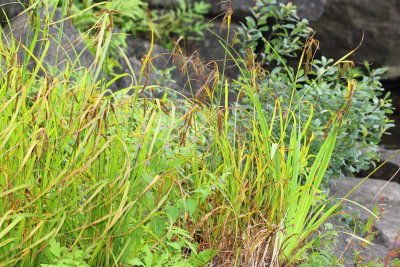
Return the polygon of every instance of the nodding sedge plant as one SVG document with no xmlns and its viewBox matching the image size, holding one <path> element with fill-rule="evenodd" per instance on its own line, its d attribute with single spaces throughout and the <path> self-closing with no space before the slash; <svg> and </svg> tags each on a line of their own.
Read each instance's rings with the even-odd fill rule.
<svg viewBox="0 0 400 267">
<path fill-rule="evenodd" d="M 189 228 L 192 235 L 199 242 L 201 247 L 208 247 L 219 251 L 213 262 L 225 266 L 270 266 L 295 265 L 305 260 L 312 243 L 309 238 L 334 212 L 339 204 L 327 209 L 327 200 L 320 188 L 325 173 L 329 166 L 343 115 L 351 104 L 351 97 L 356 84 L 352 81 L 348 81 L 348 95 L 341 109 L 331 113 L 332 117 L 327 127 L 323 141 L 316 154 L 311 154 L 310 149 L 314 136 L 309 127 L 313 118 L 313 103 L 301 102 L 303 96 L 298 94 L 296 83 L 306 75 L 302 68 L 307 49 L 304 49 L 298 65 L 297 74 L 285 65 L 286 75 L 292 78 L 292 84 L 286 85 L 293 89 L 289 106 L 282 107 L 281 102 L 289 102 L 276 95 L 270 114 L 266 112 L 259 98 L 260 90 L 273 92 L 273 88 L 263 87 L 257 82 L 265 77 L 263 69 L 254 61 L 254 57 L 241 59 L 231 46 L 221 39 L 221 44 L 235 61 L 244 78 L 230 84 L 226 81 L 220 91 L 225 93 L 225 104 L 223 108 L 205 105 L 203 109 L 198 109 L 198 116 L 194 116 L 192 111 L 187 113 L 187 117 L 193 120 L 193 132 L 202 133 L 208 129 L 208 139 L 201 141 L 203 134 L 197 136 L 198 144 L 204 147 L 204 156 L 193 158 L 190 165 L 192 169 L 188 191 L 192 191 L 190 198 L 197 200 L 196 208 L 190 215 L 191 224 Z M 238 90 L 238 97 L 247 97 L 250 104 L 243 107 L 230 107 L 228 103 L 228 92 L 232 89 Z M 350 55 L 353 51 L 326 69 L 326 72 L 338 65 Z M 308 111 L 303 107 L 308 105 Z"/>
<path fill-rule="evenodd" d="M 165 211 L 168 201 L 174 206 L 178 200 L 170 198 L 170 192 L 179 189 L 179 170 L 187 159 L 177 150 L 173 150 L 172 133 L 180 121 L 173 105 L 159 101 L 145 101 L 137 97 L 121 96 L 117 98 L 99 82 L 94 82 L 93 75 L 98 76 L 99 71 L 89 71 L 68 63 L 63 72 L 48 72 L 43 60 L 48 50 L 44 49 L 43 55 L 35 55 L 35 44 L 24 46 L 11 38 L 6 42 L 0 41 L 1 62 L 0 70 L 0 266 L 115 266 L 144 263 L 151 267 L 157 264 L 177 266 L 185 264 L 200 265 L 207 259 L 207 255 L 197 253 L 188 232 L 174 226 Z M 110 41 L 111 32 L 109 15 L 106 11 L 99 18 L 95 65 L 102 67 Z M 35 64 L 29 70 L 19 56 L 20 49 L 25 50 L 29 63 L 32 58 Z M 47 26 L 41 29 L 42 43 L 48 44 Z M 187 256 L 181 254 L 181 246 L 191 250 L 192 254 Z"/>
<path fill-rule="evenodd" d="M 313 137 L 307 130 L 312 118 L 312 107 L 307 121 L 298 120 L 295 110 L 285 110 L 280 107 L 280 100 L 276 99 L 273 114 L 264 113 L 251 84 L 240 83 L 243 92 L 252 99 L 253 107 L 248 111 L 248 120 L 244 122 L 238 120 L 228 123 L 230 116 L 235 116 L 236 111 L 226 109 L 222 116 L 220 111 L 202 113 L 206 122 L 211 122 L 210 142 L 205 155 L 192 161 L 191 166 L 195 171 L 191 178 L 194 193 L 192 197 L 199 200 L 198 207 L 192 219 L 196 222 L 191 229 L 191 233 L 213 249 L 220 251 L 214 261 L 224 265 L 265 266 L 298 263 L 304 259 L 305 253 L 310 246 L 307 240 L 314 231 L 331 215 L 327 212 L 322 216 L 323 207 L 316 207 L 324 198 L 320 193 L 320 184 L 327 168 L 335 145 L 337 133 L 337 122 L 333 123 L 326 138 L 317 155 L 310 155 L 309 150 Z M 289 131 L 288 124 L 293 125 Z M 310 166 L 311 158 L 315 158 Z M 279 135 L 275 134 L 277 128 Z"/>
<path fill-rule="evenodd" d="M 324 207 L 326 200 L 320 191 L 321 180 L 329 164 L 340 123 L 340 116 L 333 114 L 323 143 L 315 155 L 308 152 L 314 136 L 308 129 L 314 113 L 311 103 L 307 115 L 294 104 L 285 108 L 281 106 L 282 100 L 278 96 L 270 113 L 265 113 L 262 104 L 258 98 L 260 67 L 249 59 L 243 66 L 235 56 L 244 78 L 230 83 L 213 82 L 213 86 L 221 85 L 225 106 L 200 100 L 182 100 L 184 107 L 179 109 L 166 100 L 146 100 L 142 93 L 153 85 L 143 86 L 136 82 L 116 95 L 106 88 L 122 75 L 107 83 L 96 82 L 107 56 L 112 34 L 112 18 L 110 12 L 103 12 L 98 18 L 94 70 L 90 71 L 68 65 L 62 73 L 48 72 L 44 66 L 44 56 L 35 56 L 33 44 L 26 48 L 16 42 L 0 42 L 0 51 L 3 55 L 0 70 L 0 266 L 120 266 L 124 265 L 145 266 L 205 266 L 210 260 L 222 266 L 267 266 L 294 265 L 304 260 L 311 243 L 307 239 L 334 212 L 336 205 L 327 211 Z M 229 107 L 228 91 L 236 89 L 251 100 L 251 105 L 244 108 Z M 18 63 L 18 49 L 24 49 L 36 63 L 31 71 Z M 136 73 L 140 81 L 151 59 L 151 50 L 144 61 L 141 74 Z M 213 99 L 214 88 L 204 87 L 202 93 Z M 135 89 L 132 97 L 123 93 L 130 89 Z M 293 80 L 293 95 L 296 89 L 297 76 Z M 46 44 L 46 26 L 41 40 Z M 302 66 L 301 58 L 298 73 Z"/>
</svg>

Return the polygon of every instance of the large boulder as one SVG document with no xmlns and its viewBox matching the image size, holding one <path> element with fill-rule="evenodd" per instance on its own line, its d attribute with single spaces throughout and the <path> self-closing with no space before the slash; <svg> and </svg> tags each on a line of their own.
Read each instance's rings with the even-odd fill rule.
<svg viewBox="0 0 400 267">
<path fill-rule="evenodd" d="M 318 230 L 316 234 L 321 236 L 332 231 L 336 232 L 336 236 L 330 241 L 333 249 L 330 254 L 339 258 L 341 264 L 345 266 L 355 266 L 356 260 L 358 261 L 358 265 L 382 264 L 387 259 L 387 255 L 395 251 L 399 248 L 400 244 L 397 238 L 400 228 L 399 222 L 400 220 L 400 199 L 399 195 L 400 189 L 400 185 L 396 183 L 383 181 L 383 180 L 368 179 L 352 192 L 342 204 L 342 212 L 335 214 L 326 222 L 330 224 L 330 227 L 323 226 Z M 343 213 L 351 216 L 365 225 L 367 220 L 373 216 L 368 210 L 373 211 L 375 206 L 379 206 L 379 220 L 375 221 L 373 230 L 375 234 L 371 245 L 366 245 L 353 235 L 355 228 L 347 223 L 343 223 Z M 330 185 L 330 196 L 336 199 L 342 199 L 354 188 L 362 182 L 363 178 L 348 178 L 331 180 Z"/>
<path fill-rule="evenodd" d="M 391 134 L 386 136 L 386 134 L 382 136 L 382 141 L 381 146 L 382 144 L 385 148 L 392 149 L 400 149 L 400 137 L 399 139 L 400 133 L 400 90 L 398 90 L 400 87 L 400 80 L 397 81 L 389 82 L 386 81 L 383 85 L 385 89 L 391 90 L 390 98 L 392 99 L 392 104 L 395 109 L 394 113 L 389 115 L 389 118 L 394 121 L 395 127 L 390 128 L 387 132 Z M 398 164 L 400 167 L 400 160 Z"/>
<path fill-rule="evenodd" d="M 236 20 L 243 20 L 245 16 L 251 15 L 251 9 L 255 4 L 256 0 L 232 0 L 230 5 L 229 1 L 211 0 L 185 0 L 187 3 L 192 2 L 197 2 L 202 1 L 210 4 L 211 6 L 209 13 L 209 16 L 217 16 L 227 11 L 228 7 L 231 6 L 233 13 L 233 18 Z M 291 2 L 298 7 L 298 12 L 300 17 L 309 19 L 310 21 L 318 19 L 322 15 L 324 6 L 326 0 L 277 0 L 278 3 L 282 3 L 286 4 L 289 2 Z M 180 0 L 146 0 L 151 6 L 160 7 L 176 7 Z"/>
<path fill-rule="evenodd" d="M 235 59 L 238 58 L 238 54 L 240 47 L 234 43 L 234 39 L 239 25 L 235 23 L 231 23 L 229 32 L 227 26 L 221 27 L 221 23 L 217 23 L 205 31 L 203 40 L 193 42 L 189 42 L 189 53 L 197 53 L 200 57 L 204 64 L 212 64 L 216 63 L 221 73 L 223 69 L 225 74 L 229 77 L 236 78 L 240 75 L 240 71 L 231 55 L 233 55 Z"/>
<path fill-rule="evenodd" d="M 234 18 L 238 19 L 242 19 L 246 16 L 251 14 L 250 9 L 254 6 L 255 0 L 232 0 L 231 3 Z M 210 0 L 185 0 L 186 3 L 203 2 L 210 4 L 210 8 L 208 16 L 212 17 L 217 16 L 227 11 L 229 5 L 228 1 Z M 176 8 L 179 4 L 179 0 L 144 0 L 147 2 L 153 7 L 166 8 Z"/>
<path fill-rule="evenodd" d="M 190 42 L 186 47 L 188 53 L 193 53 L 196 51 L 205 64 L 214 64 L 210 61 L 217 63 L 220 70 L 225 67 L 224 73 L 229 77 L 236 78 L 241 74 L 235 62 L 227 52 L 224 46 L 229 47 L 236 35 L 236 32 L 239 26 L 238 21 L 243 20 L 245 16 L 251 16 L 251 9 L 255 6 L 255 1 L 251 0 L 234 0 L 229 3 L 226 1 L 204 0 L 185 0 L 189 2 L 203 1 L 210 4 L 211 7 L 208 16 L 210 17 L 219 17 L 219 20 L 212 20 L 215 26 L 211 27 L 205 31 L 204 36 L 201 41 Z M 326 0 L 313 0 L 307 1 L 293 0 L 293 4 L 298 6 L 299 16 L 314 20 L 318 18 L 322 14 L 324 6 Z M 179 0 L 147 0 L 152 8 L 171 8 L 175 7 L 179 4 Z M 234 21 L 231 24 L 229 35 L 226 25 L 221 30 L 221 25 L 223 17 L 230 5 L 232 9 Z M 230 53 L 237 57 L 235 51 L 239 50 L 239 46 L 234 46 Z M 288 4 L 290 0 L 278 0 L 279 3 Z"/>
<path fill-rule="evenodd" d="M 314 21 L 320 18 L 322 15 L 324 11 L 325 5 L 327 0 L 278 0 L 278 2 L 281 2 L 286 4 L 290 2 L 297 7 L 298 14 L 301 18 L 305 18 L 309 20 L 310 21 Z"/>
<path fill-rule="evenodd" d="M 331 257 L 336 256 L 339 262 L 345 266 L 355 266 L 355 260 L 358 254 L 362 260 L 358 264 L 366 264 L 377 259 L 384 259 L 390 250 L 385 244 L 383 244 L 380 239 L 375 237 L 374 244 L 366 247 L 362 247 L 360 240 L 355 237 L 351 235 L 354 230 L 348 225 L 344 223 L 339 220 L 338 216 L 334 216 L 329 219 L 315 234 L 322 236 L 325 234 L 332 234 L 332 230 L 337 234 L 330 238 L 333 238 L 329 244 L 332 245 L 330 253 Z M 327 227 L 329 223 L 333 227 Z"/>
<path fill-rule="evenodd" d="M 192 97 L 202 100 L 200 95 L 198 95 L 199 91 L 205 93 L 203 89 L 212 88 L 215 76 L 212 68 L 203 65 L 197 57 L 192 57 L 183 55 L 178 52 L 170 51 L 156 44 L 152 46 L 150 42 L 134 36 L 127 36 L 127 49 L 126 54 L 128 61 L 124 58 L 121 62 L 122 67 L 122 73 L 130 73 L 132 77 L 125 77 L 117 81 L 116 85 L 116 89 L 121 89 L 134 87 L 137 85 L 147 85 L 149 90 L 155 92 L 152 96 L 160 98 L 165 91 L 173 92 L 177 92 L 179 96 Z M 143 63 L 151 48 L 151 57 L 143 69 Z"/>
<path fill-rule="evenodd" d="M 375 166 L 371 166 L 371 168 L 367 169 L 353 175 L 360 177 L 365 177 L 369 175 L 370 178 L 379 179 L 387 181 L 396 182 L 400 184 L 400 152 L 398 149 L 394 149 L 386 148 L 382 146 L 378 146 L 377 150 L 379 154 L 379 161 L 376 162 Z"/>
<path fill-rule="evenodd" d="M 27 6 L 28 0 L 20 0 L 19 2 L 15 0 L 0 0 L 0 24 L 3 25 L 7 23 L 7 19 L 11 20 L 14 18 L 24 10 Z"/>
<path fill-rule="evenodd" d="M 362 62 L 366 60 L 374 64 L 373 67 L 384 66 L 389 66 L 388 78 L 400 78 L 400 62 L 397 57 L 400 53 L 400 48 L 398 41 L 400 38 L 400 1 L 396 0 L 386 0 L 382 1 L 370 0 L 327 0 L 322 16 L 311 24 L 316 31 L 316 37 L 320 42 L 320 46 L 322 54 L 336 59 L 340 58 L 362 43 L 360 47 L 351 57 L 355 62 Z"/>
<path fill-rule="evenodd" d="M 93 64 L 94 59 L 77 30 L 75 29 L 70 20 L 66 20 L 61 23 L 52 23 L 59 21 L 63 18 L 61 12 L 57 9 L 53 12 L 52 8 L 43 7 L 38 10 L 41 21 L 37 42 L 34 49 L 34 56 L 39 59 L 45 52 L 44 59 L 44 67 L 49 70 L 65 70 L 67 64 L 76 68 L 81 67 L 89 68 Z M 23 45 L 19 47 L 18 53 L 20 62 L 22 63 L 26 53 L 24 46 L 29 48 L 33 40 L 37 28 L 29 17 L 30 13 L 26 12 L 12 19 L 11 27 L 5 25 L 5 35 L 3 41 L 10 45 L 14 41 L 17 47 L 19 43 Z M 35 66 L 37 60 L 31 59 L 31 61 L 26 63 L 30 69 Z M 47 51 L 45 49 L 47 40 L 49 43 L 49 47 Z M 44 34 L 46 25 L 49 25 L 45 36 Z M 53 14 L 52 18 L 50 14 Z"/>
<path fill-rule="evenodd" d="M 251 14 L 251 7 L 252 9 L 256 1 L 252 0 L 232 0 L 231 2 L 231 6 L 233 13 L 233 15 L 234 19 L 238 19 L 241 20 L 246 16 L 252 15 Z M 205 2 L 210 4 L 211 6 L 210 11 L 210 15 L 215 16 L 219 15 L 227 11 L 229 5 L 228 1 L 227 1 L 202 0 Z"/>
<path fill-rule="evenodd" d="M 379 219 L 374 225 L 379 234 L 380 239 L 379 242 L 383 245 L 389 248 L 400 245 L 398 237 L 400 229 L 400 184 L 392 182 L 388 182 L 383 180 L 367 179 L 356 189 L 352 193 L 347 199 L 351 200 L 352 202 L 344 201 L 342 205 L 344 211 L 348 214 L 357 216 L 365 221 L 372 215 L 363 208 L 366 208 L 373 212 L 375 206 L 380 207 L 381 215 Z M 362 180 L 362 178 L 345 178 L 331 181 L 331 194 L 338 198 L 342 198 L 346 196 L 349 191 L 357 186 Z M 358 203 L 359 205 L 352 203 L 353 202 Z"/>
</svg>

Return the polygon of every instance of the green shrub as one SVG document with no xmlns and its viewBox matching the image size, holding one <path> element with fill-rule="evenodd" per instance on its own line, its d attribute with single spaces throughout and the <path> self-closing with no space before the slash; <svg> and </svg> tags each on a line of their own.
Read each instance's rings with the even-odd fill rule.
<svg viewBox="0 0 400 267">
<path fill-rule="evenodd" d="M 297 17 L 295 7 L 291 5 L 276 4 L 276 0 L 263 0 L 255 2 L 254 17 L 248 17 L 239 33 L 243 48 L 241 52 L 248 59 L 253 57 L 258 64 L 267 71 L 258 77 L 259 87 L 257 93 L 266 113 L 270 115 L 276 98 L 281 99 L 283 108 L 289 108 L 298 105 L 302 119 L 307 119 L 308 104 L 303 103 L 312 103 L 314 108 L 314 116 L 309 129 L 314 135 L 315 140 L 310 149 L 313 154 L 318 150 L 325 137 L 325 130 L 330 125 L 332 114 L 341 115 L 341 125 L 339 129 L 337 146 L 334 151 L 328 176 L 332 177 L 345 175 L 343 171 L 354 172 L 369 168 L 378 155 L 375 150 L 386 130 L 393 126 L 387 115 L 393 112 L 389 93 L 383 96 L 383 89 L 379 80 L 386 69 L 371 70 L 368 64 L 364 63 L 364 68 L 354 67 L 354 63 L 348 60 L 343 60 L 336 64 L 333 60 L 323 57 L 315 59 L 318 43 L 313 36 L 306 20 L 301 20 Z M 246 97 L 242 103 L 243 108 L 252 101 Z M 299 65 L 294 67 L 294 58 L 301 58 Z M 244 80 L 250 75 L 245 73 Z"/>
</svg>

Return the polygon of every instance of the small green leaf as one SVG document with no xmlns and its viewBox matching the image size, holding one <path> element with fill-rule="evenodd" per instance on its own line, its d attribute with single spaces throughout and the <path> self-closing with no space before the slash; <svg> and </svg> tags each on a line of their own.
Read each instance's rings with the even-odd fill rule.
<svg viewBox="0 0 400 267">
<path fill-rule="evenodd" d="M 198 253 L 197 259 L 203 263 L 206 264 L 218 253 L 218 250 L 206 250 Z"/>
<path fill-rule="evenodd" d="M 179 217 L 180 215 L 180 211 L 177 207 L 173 206 L 168 206 L 165 210 L 168 215 L 168 217 L 169 215 L 172 221 L 172 223 L 175 223 Z"/>
<path fill-rule="evenodd" d="M 198 201 L 195 199 L 187 199 L 186 202 L 186 207 L 191 217 L 192 215 L 193 217 L 193 215 L 196 210 L 198 205 Z"/>
<path fill-rule="evenodd" d="M 271 154 L 270 159 L 272 160 L 274 158 L 276 151 L 278 147 L 278 144 L 277 143 L 273 143 L 271 149 Z"/>
<path fill-rule="evenodd" d="M 146 266 L 143 262 L 136 258 L 135 258 L 128 260 L 127 264 L 133 265 L 136 266 Z"/>
</svg>

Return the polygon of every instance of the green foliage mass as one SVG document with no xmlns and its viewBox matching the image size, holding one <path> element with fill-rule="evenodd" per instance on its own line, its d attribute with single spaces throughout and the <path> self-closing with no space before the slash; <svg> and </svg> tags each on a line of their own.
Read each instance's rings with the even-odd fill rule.
<svg viewBox="0 0 400 267">
<path fill-rule="evenodd" d="M 309 34 L 305 21 L 297 20 L 294 7 L 269 5 L 273 1 L 261 1 L 256 4 L 262 20 L 247 19 L 247 31 L 242 30 L 244 65 L 240 58 L 236 59 L 243 76 L 241 80 L 223 83 L 215 81 L 223 93 L 224 104 L 189 100 L 147 99 L 140 92 L 147 89 L 140 85 L 133 86 L 133 93 L 127 96 L 123 90 L 114 94 L 103 84 L 94 80 L 92 70 L 78 70 L 72 63 L 61 73 L 45 70 L 42 55 L 32 70 L 15 63 L 18 47 L 17 42 L 0 42 L 3 59 L 0 69 L 0 227 L 0 265 L 37 266 L 204 266 L 212 261 L 217 264 L 293 266 L 303 263 L 311 252 L 313 262 L 318 264 L 330 263 L 329 255 L 312 251 L 313 246 L 319 249 L 320 241 L 308 239 L 340 205 L 329 207 L 326 195 L 320 193 L 328 165 L 341 167 L 340 156 L 348 164 L 349 156 L 337 150 L 333 153 L 335 144 L 350 150 L 353 141 L 362 145 L 377 142 L 387 124 L 385 116 L 390 107 L 386 99 L 378 100 L 380 71 L 371 71 L 369 76 L 360 75 L 361 71 L 344 60 L 335 63 L 327 59 L 315 60 L 302 53 L 303 41 Z M 99 13 L 96 21 L 92 21 L 99 33 L 96 37 L 97 60 L 100 67 L 107 67 L 106 55 L 111 48 L 112 25 L 129 19 L 140 21 L 145 15 L 139 11 L 123 15 L 122 1 L 107 2 L 109 10 Z M 228 101 L 229 90 L 238 90 L 243 97 L 240 108 L 230 108 Z M 294 70 L 289 59 L 298 55 L 305 64 Z M 140 1 L 129 1 L 128 6 L 139 9 L 147 7 Z M 270 16 L 280 21 L 276 27 L 268 28 Z M 131 31 L 142 31 L 141 24 L 133 23 Z M 366 114 L 370 115 L 361 127 L 359 119 Z M 348 143 L 343 143 L 347 133 L 354 133 Z M 92 6 L 96 2 L 86 1 L 81 5 Z M 272 30 L 272 34 L 266 39 L 263 32 Z M 34 43 L 29 48 L 29 54 L 34 54 Z M 95 10 L 87 19 L 94 19 Z M 50 38 L 44 30 L 43 39 Z M 86 13 L 77 11 L 78 17 Z M 260 40 L 265 46 L 258 47 Z M 358 127 L 353 123 L 357 117 Z"/>
<path fill-rule="evenodd" d="M 145 266 L 202 266 L 217 255 L 217 261 L 251 264 L 258 258 L 239 256 L 254 253 L 250 243 L 260 232 L 262 243 L 270 243 L 267 251 L 261 250 L 257 252 L 268 263 L 294 263 L 302 261 L 311 244 L 307 237 L 318 228 L 334 209 L 321 213 L 324 209 L 315 206 L 318 200 L 325 199 L 319 193 L 319 187 L 329 162 L 337 133 L 336 126 L 332 127 L 328 137 L 319 149 L 313 164 L 308 165 L 309 149 L 308 121 L 299 120 L 294 112 L 284 118 L 277 98 L 275 112 L 280 119 L 276 121 L 267 116 L 248 81 L 239 83 L 247 97 L 253 101 L 249 111 L 252 115 L 248 121 L 230 121 L 237 114 L 229 110 L 226 94 L 224 111 L 212 104 L 182 100 L 182 108 L 167 100 L 148 100 L 138 93 L 145 89 L 140 85 L 135 86 L 132 96 L 123 91 L 113 94 L 93 78 L 91 70 L 80 69 L 69 63 L 63 72 L 45 70 L 44 55 L 37 55 L 37 65 L 28 70 L 25 64 L 15 65 L 19 43 L 12 40 L 0 44 L 4 60 L 0 67 L 0 138 L 1 161 L 0 184 L 0 261 L 2 265 L 37 266 L 87 265 L 92 266 L 132 265 Z M 97 38 L 98 58 L 104 59 L 110 46 L 112 13 L 103 12 L 99 18 L 100 34 Z M 31 44 L 29 54 L 34 54 L 35 43 Z M 226 83 L 225 93 L 234 85 Z M 44 29 L 42 38 L 51 38 Z M 309 213 L 316 214 L 308 219 Z"/>
<path fill-rule="evenodd" d="M 349 172 L 356 172 L 369 168 L 377 158 L 376 148 L 386 130 L 393 126 L 387 115 L 393 112 L 389 93 L 383 96 L 383 89 L 379 80 L 386 69 L 371 70 L 368 63 L 355 67 L 353 62 L 345 60 L 339 64 L 335 64 L 334 60 L 322 57 L 318 60 L 316 55 L 318 43 L 313 37 L 312 32 L 305 19 L 300 20 L 297 16 L 295 6 L 289 5 L 277 4 L 275 0 L 263 0 L 257 1 L 252 17 L 247 17 L 246 22 L 239 32 L 242 47 L 241 53 L 248 58 L 250 54 L 254 54 L 255 60 L 266 71 L 259 78 L 258 98 L 264 103 L 264 109 L 267 114 L 271 114 L 275 98 L 281 99 L 283 108 L 299 105 L 299 115 L 306 119 L 309 107 L 306 103 L 312 103 L 314 111 L 314 116 L 309 129 L 314 135 L 315 141 L 310 148 L 312 152 L 317 151 L 324 139 L 326 128 L 329 128 L 331 118 L 334 113 L 341 115 L 341 125 L 338 136 L 338 140 L 327 176 L 331 177 L 342 176 Z M 243 107 L 252 100 L 244 99 Z M 298 66 L 296 61 L 302 57 L 303 61 Z"/>
<path fill-rule="evenodd" d="M 106 9 L 112 12 L 114 26 L 118 27 L 123 33 L 131 34 L 135 35 L 139 33 L 144 34 L 146 38 L 150 38 L 151 32 L 157 37 L 157 41 L 163 46 L 170 49 L 174 46 L 173 41 L 183 37 L 187 40 L 196 40 L 201 39 L 207 26 L 204 15 L 208 12 L 210 5 L 201 1 L 193 3 L 187 3 L 183 0 L 180 0 L 177 8 L 165 9 L 150 9 L 147 2 L 140 0 L 113 0 L 109 1 L 105 4 L 95 7 L 94 6 L 103 1 L 91 0 L 86 0 L 82 1 L 73 1 L 72 9 L 72 13 L 77 14 L 74 19 L 74 23 L 78 29 L 83 31 L 88 30 L 98 21 L 98 14 L 101 10 Z M 124 42 L 119 42 L 123 46 Z"/>
</svg>

